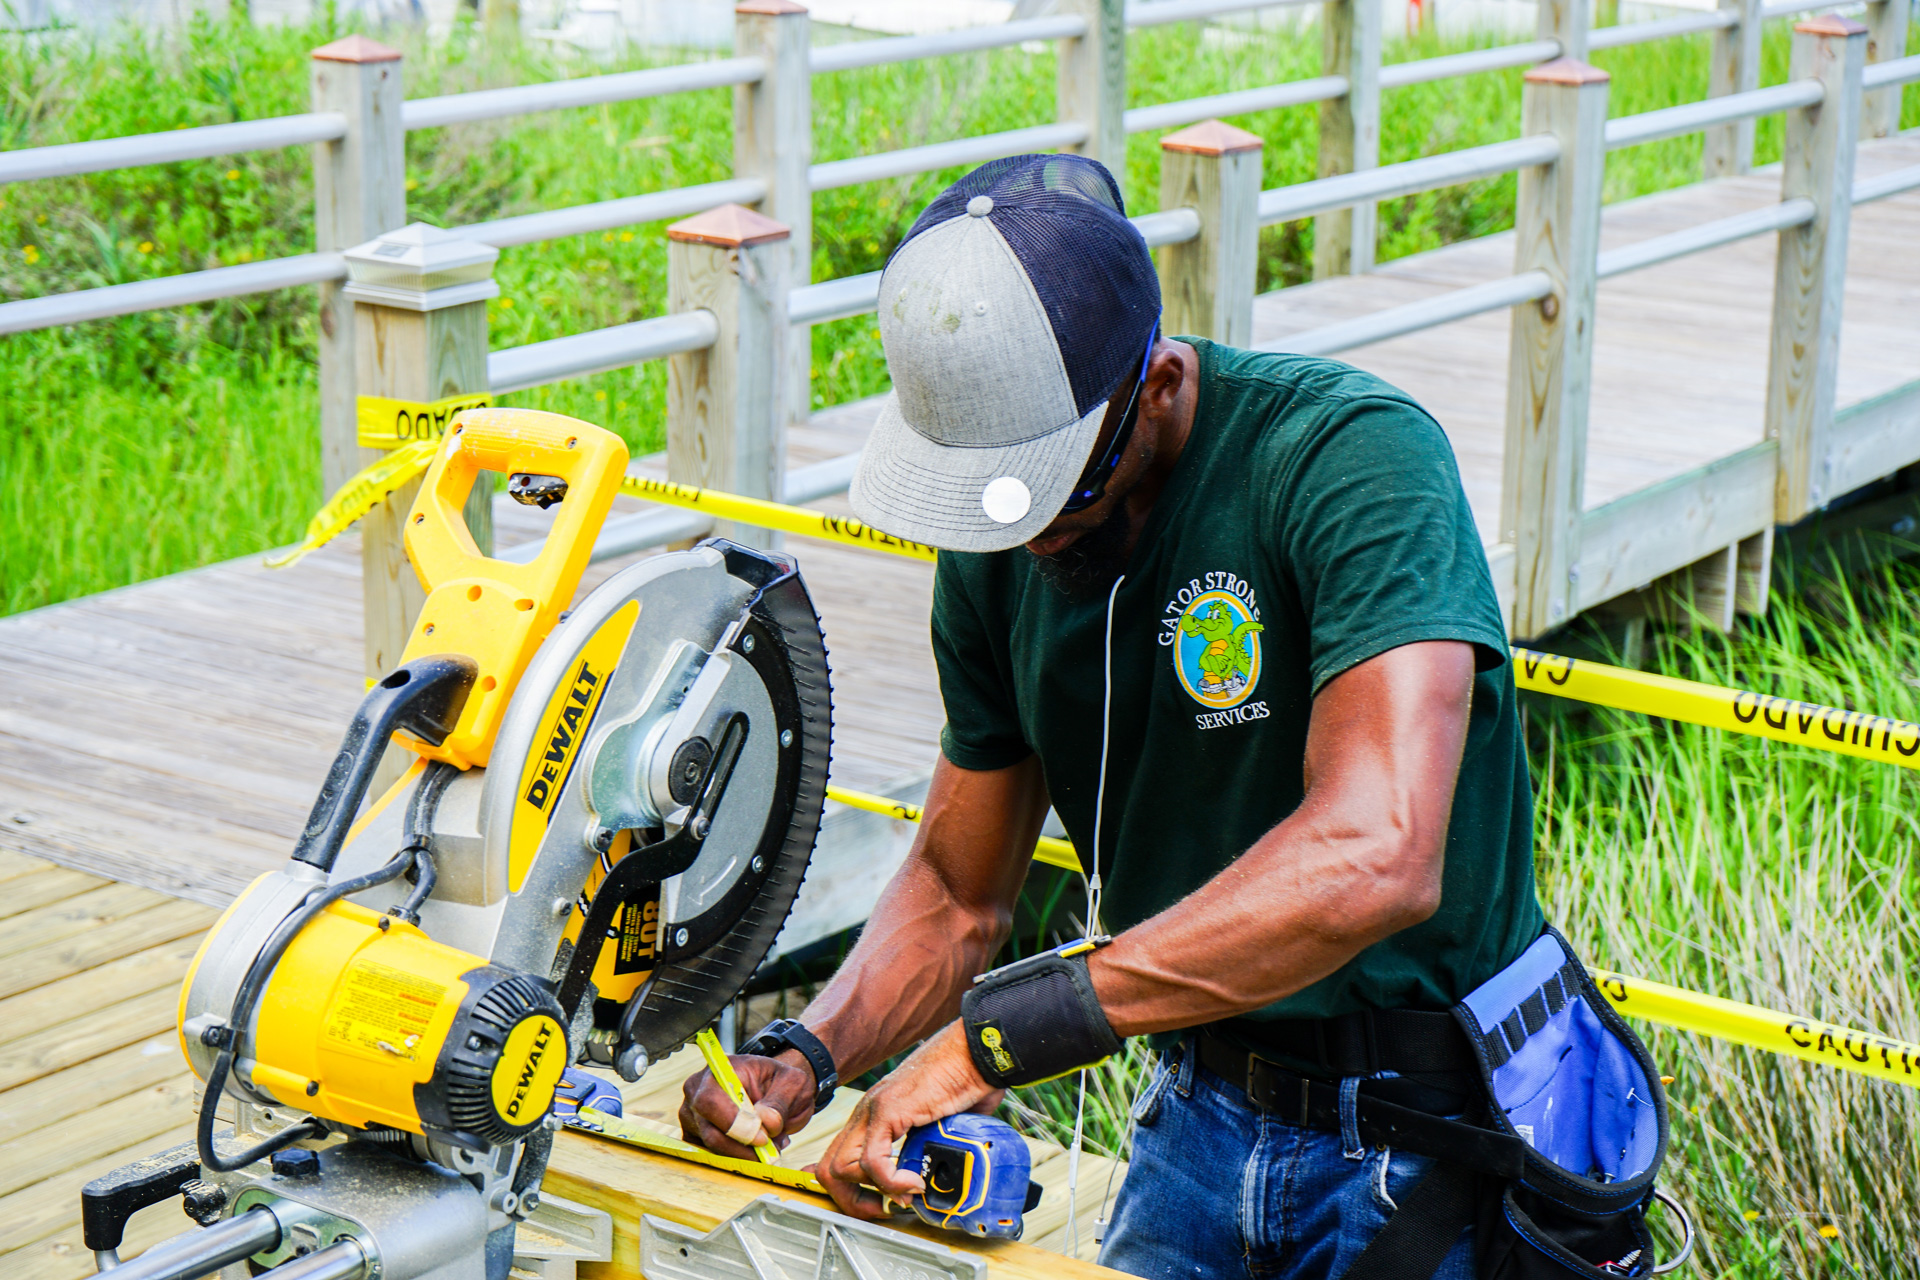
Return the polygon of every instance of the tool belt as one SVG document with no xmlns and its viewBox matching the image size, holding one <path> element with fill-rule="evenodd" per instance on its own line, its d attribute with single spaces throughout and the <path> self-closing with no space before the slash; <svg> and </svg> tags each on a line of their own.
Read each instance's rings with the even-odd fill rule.
<svg viewBox="0 0 1920 1280">
<path fill-rule="evenodd" d="M 1337 1078 L 1376 1076 L 1348 1086 L 1350 1104 L 1343 1128 L 1341 1083 L 1293 1071 L 1203 1029 L 1196 1043 L 1199 1064 L 1245 1091 L 1250 1104 L 1295 1125 L 1355 1135 L 1367 1146 L 1390 1146 L 1437 1162 L 1340 1280 L 1429 1280 L 1468 1225 L 1476 1227 L 1476 1274 L 1483 1280 L 1560 1280 L 1653 1275 L 1678 1267 L 1692 1247 L 1691 1223 L 1679 1258 L 1656 1267 L 1644 1213 L 1656 1196 L 1674 1212 L 1679 1207 L 1654 1188 L 1667 1143 L 1667 1110 L 1659 1078 L 1642 1043 L 1600 995 L 1563 937 L 1549 927 L 1521 957 L 1446 1013 L 1374 1011 L 1323 1020 L 1290 1020 L 1260 1026 L 1261 1045 Z"/>
</svg>

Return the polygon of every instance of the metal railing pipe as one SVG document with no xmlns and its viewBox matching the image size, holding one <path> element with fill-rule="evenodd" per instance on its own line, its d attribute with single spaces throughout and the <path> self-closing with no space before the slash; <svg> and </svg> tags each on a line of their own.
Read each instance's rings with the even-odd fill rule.
<svg viewBox="0 0 1920 1280">
<path fill-rule="evenodd" d="M 1599 253 L 1595 272 L 1602 280 L 1756 236 L 1812 222 L 1817 210 L 1813 201 L 1804 197 L 1797 197 L 1764 207 Z"/>
<path fill-rule="evenodd" d="M 1348 321 L 1320 327 L 1258 346 L 1257 350 L 1317 356 L 1329 355 L 1545 297 L 1552 292 L 1552 281 L 1543 271 L 1530 271 L 1519 275 L 1448 292 L 1437 297 L 1398 307 Z"/>
<path fill-rule="evenodd" d="M 401 109 L 403 127 L 408 131 L 476 121 L 631 100 L 755 82 L 766 76 L 766 64 L 761 58 L 743 57 L 464 93 L 406 101 Z"/>
<path fill-rule="evenodd" d="M 1731 28 L 1739 23 L 1736 10 L 1718 9 L 1661 20 L 1625 23 L 1594 29 L 1588 36 L 1589 51 L 1629 46 L 1697 33 Z"/>
<path fill-rule="evenodd" d="M 759 179 L 735 179 L 488 221 L 456 228 L 465 237 L 497 247 L 518 245 L 690 215 L 727 203 L 753 204 L 766 194 L 766 183 Z"/>
<path fill-rule="evenodd" d="M 1862 74 L 1862 87 L 1869 90 L 1920 80 L 1920 54 L 1913 54 L 1898 59 L 1866 66 Z"/>
<path fill-rule="evenodd" d="M 1090 133 L 1086 125 L 1078 123 L 1059 123 L 1003 132 L 812 165 L 809 171 L 809 186 L 815 192 L 987 161 L 1011 155 L 1052 150 L 1085 142 Z"/>
<path fill-rule="evenodd" d="M 872 312 L 877 306 L 881 272 L 877 271 L 795 287 L 789 294 L 788 317 L 791 325 L 814 324 Z"/>
<path fill-rule="evenodd" d="M 1912 166 L 1871 178 L 1856 180 L 1851 189 L 1851 202 L 1856 205 L 1881 199 L 1913 189 L 1920 186 L 1920 166 Z"/>
<path fill-rule="evenodd" d="M 1609 151 L 1703 131 L 1709 127 L 1816 104 L 1824 98 L 1824 87 L 1818 80 L 1802 80 L 1708 99 L 1612 120 L 1605 127 L 1605 144 Z"/>
<path fill-rule="evenodd" d="M 1126 9 L 1125 23 L 1130 29 L 1204 19 L 1225 14 L 1243 12 L 1251 10 L 1313 3 L 1317 0 L 1149 0 L 1149 2 L 1129 4 Z"/>
<path fill-rule="evenodd" d="M 1261 192 L 1257 219 L 1261 225 L 1304 218 L 1366 201 L 1390 199 L 1552 162 L 1560 156 L 1560 144 L 1554 136 L 1542 134 L 1403 162 L 1374 169 L 1315 180 Z"/>
<path fill-rule="evenodd" d="M 345 136 L 348 120 L 339 112 L 318 112 L 155 133 L 0 152 L 0 183 L 70 176 L 331 141 Z"/>
<path fill-rule="evenodd" d="M 1198 237 L 1202 228 L 1198 212 L 1187 207 L 1137 216 L 1130 220 L 1150 248 L 1186 242 Z"/>
<path fill-rule="evenodd" d="M 817 74 L 993 49 L 1025 42 L 1077 38 L 1087 33 L 1087 20 L 1081 15 L 1065 14 L 963 28 L 935 34 L 852 41 L 810 49 L 809 70 Z"/>
<path fill-rule="evenodd" d="M 1124 127 L 1128 134 L 1169 129 L 1212 118 L 1221 118 L 1335 99 L 1345 96 L 1349 90 L 1349 82 L 1345 76 L 1329 75 L 1274 85 L 1131 109 L 1124 112 Z"/>
<path fill-rule="evenodd" d="M 1562 48 L 1558 40 L 1545 39 L 1519 44 L 1509 45 L 1381 66 L 1379 73 L 1379 84 L 1383 89 L 1452 78 L 1473 74 L 1531 66 L 1559 56 Z"/>
<path fill-rule="evenodd" d="M 1764 21 L 1797 15 L 1818 10 L 1837 10 L 1856 6 L 1829 0 L 1777 0 L 1762 6 L 1761 16 Z"/>
<path fill-rule="evenodd" d="M 498 394 L 624 367 L 712 346 L 719 336 L 718 322 L 711 313 L 703 310 L 663 316 L 489 353 L 487 365 L 490 389 Z"/>
<path fill-rule="evenodd" d="M 344 258 L 335 252 L 286 257 L 259 263 L 213 269 L 0 304 L 0 335 L 10 334 L 317 283 L 346 278 Z"/>
</svg>

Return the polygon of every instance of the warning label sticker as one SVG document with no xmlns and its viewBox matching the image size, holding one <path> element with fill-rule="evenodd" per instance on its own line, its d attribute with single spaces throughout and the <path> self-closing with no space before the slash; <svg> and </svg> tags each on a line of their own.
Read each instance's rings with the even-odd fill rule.
<svg viewBox="0 0 1920 1280">
<path fill-rule="evenodd" d="M 446 995 L 448 987 L 403 970 L 371 960 L 359 960 L 348 966 L 327 1020 L 326 1036 L 357 1048 L 412 1061 L 423 1037 Z"/>
</svg>

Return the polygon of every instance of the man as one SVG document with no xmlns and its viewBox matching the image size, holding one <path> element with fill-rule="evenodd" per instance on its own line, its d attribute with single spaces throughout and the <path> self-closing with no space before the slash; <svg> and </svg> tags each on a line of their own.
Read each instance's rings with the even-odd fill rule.
<svg viewBox="0 0 1920 1280">
<path fill-rule="evenodd" d="M 1542 930 L 1532 877 L 1530 798 L 1500 611 L 1449 446 L 1438 425 L 1403 393 L 1345 365 L 1159 335 L 1156 275 L 1106 170 L 1078 156 L 1025 156 L 984 165 L 923 212 L 883 275 L 878 317 L 894 383 L 850 492 L 856 511 L 878 528 L 940 547 L 931 626 L 948 720 L 918 839 L 842 968 L 794 1027 L 735 1060 L 757 1108 L 737 1110 L 704 1074 L 689 1082 L 682 1126 L 711 1149 L 746 1155 L 741 1139 L 789 1136 L 811 1118 L 818 1080 L 851 1077 L 920 1042 L 908 1059 L 868 1092 L 817 1168 L 843 1210 L 866 1218 L 923 1188 L 889 1153 L 911 1126 L 997 1104 L 1003 1085 L 1056 1074 L 1144 1034 L 1162 1056 L 1135 1109 L 1135 1146 L 1100 1260 L 1140 1276 L 1342 1276 L 1433 1163 L 1361 1139 L 1357 1099 L 1379 1097 L 1436 1114 L 1471 1114 L 1480 1105 L 1464 1042 L 1442 1011 L 1518 956 Z M 1050 803 L 1103 894 L 1087 933 L 1112 932 L 1111 944 L 1055 963 L 1044 984 L 988 980 L 961 1002 L 1009 934 L 1012 908 Z M 1471 1231 L 1437 1248 L 1442 1277 L 1472 1274 Z M 1314 1081 L 1339 1089 L 1339 1123 L 1300 1110 Z"/>
</svg>

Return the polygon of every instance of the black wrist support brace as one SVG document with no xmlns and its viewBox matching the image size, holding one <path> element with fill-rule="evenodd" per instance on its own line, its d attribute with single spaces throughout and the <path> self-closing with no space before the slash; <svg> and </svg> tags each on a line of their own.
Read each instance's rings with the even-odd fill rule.
<svg viewBox="0 0 1920 1280">
<path fill-rule="evenodd" d="M 1090 1066 L 1118 1051 L 1121 1045 L 1098 1002 L 1089 977 L 1086 957 L 1109 939 L 1079 940 L 978 976 L 962 1000 L 961 1019 L 972 1060 L 987 1083 L 997 1088 L 1036 1083 Z"/>
</svg>

